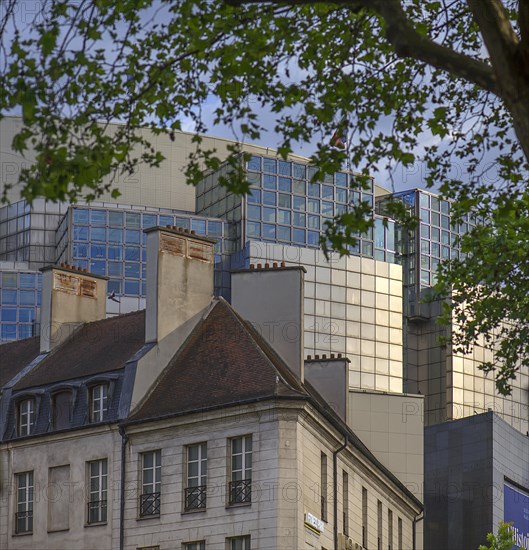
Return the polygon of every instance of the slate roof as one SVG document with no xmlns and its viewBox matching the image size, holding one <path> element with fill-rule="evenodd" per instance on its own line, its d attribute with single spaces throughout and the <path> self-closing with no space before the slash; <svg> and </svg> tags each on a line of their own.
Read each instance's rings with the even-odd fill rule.
<svg viewBox="0 0 529 550">
<path fill-rule="evenodd" d="M 306 398 L 306 392 L 281 359 L 249 324 L 242 320 L 238 315 L 224 300 L 220 299 L 199 323 L 166 368 L 154 389 L 130 420 L 135 421 L 162 417 L 278 396 L 296 398 Z"/>
<path fill-rule="evenodd" d="M 85 324 L 67 340 L 51 352 L 29 373 L 16 384 L 14 390 L 20 390 L 98 374 L 123 368 L 126 362 L 144 345 L 145 337 L 145 310 L 134 312 L 90 323 Z"/>
<path fill-rule="evenodd" d="M 34 337 L 0 345 L 0 389 L 16 376 L 19 372 L 39 355 L 40 341 L 39 337 Z"/>
</svg>

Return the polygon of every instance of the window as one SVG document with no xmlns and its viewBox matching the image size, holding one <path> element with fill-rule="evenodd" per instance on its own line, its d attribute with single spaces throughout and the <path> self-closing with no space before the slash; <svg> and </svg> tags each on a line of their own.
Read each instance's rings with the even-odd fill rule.
<svg viewBox="0 0 529 550">
<path fill-rule="evenodd" d="M 403 548 L 402 543 L 403 545 L 403 540 L 402 523 L 402 519 L 400 518 L 398 518 L 398 550 L 402 550 Z"/>
<path fill-rule="evenodd" d="M 243 536 L 239 537 L 227 538 L 227 546 L 228 550 L 251 550 L 251 536 Z"/>
<path fill-rule="evenodd" d="M 191 445 L 187 447 L 187 482 L 185 492 L 185 509 L 186 511 L 206 508 L 207 498 L 207 443 L 200 443 L 202 444 Z"/>
<path fill-rule="evenodd" d="M 348 481 L 348 476 L 347 472 L 343 471 L 342 483 L 343 497 L 343 534 L 347 536 L 349 531 L 349 509 L 348 494 L 349 490 Z"/>
<path fill-rule="evenodd" d="M 327 521 L 327 458 L 326 454 L 322 452 L 321 455 L 321 493 L 320 497 L 321 499 L 321 518 L 323 521 Z"/>
<path fill-rule="evenodd" d="M 392 511 L 388 509 L 388 550 L 392 550 L 393 546 L 393 515 Z"/>
<path fill-rule="evenodd" d="M 90 393 L 90 422 L 100 422 L 106 419 L 108 408 L 108 384 L 100 384 L 91 388 Z"/>
<path fill-rule="evenodd" d="M 18 408 L 18 435 L 21 436 L 29 435 L 32 431 L 35 423 L 35 399 L 30 398 L 24 400 L 19 403 Z"/>
<path fill-rule="evenodd" d="M 153 516 L 158 516 L 160 512 L 161 480 L 161 450 L 145 452 L 141 454 L 141 469 L 142 475 L 141 482 L 142 492 L 140 496 L 140 517 Z"/>
<path fill-rule="evenodd" d="M 183 543 L 183 550 L 205 550 L 206 546 L 205 545 L 205 541 L 197 541 L 193 542 Z"/>
<path fill-rule="evenodd" d="M 362 547 L 367 549 L 367 540 L 368 518 L 368 507 L 367 490 L 362 486 Z"/>
<path fill-rule="evenodd" d="M 252 466 L 252 435 L 231 439 L 231 480 L 229 486 L 229 504 L 251 503 L 251 488 Z"/>
<path fill-rule="evenodd" d="M 62 391 L 53 395 L 52 404 L 52 411 L 53 415 L 52 422 L 53 429 L 57 430 L 69 428 L 71 424 L 71 408 L 72 396 L 70 391 Z"/>
<path fill-rule="evenodd" d="M 17 474 L 16 473 L 17 504 L 15 516 L 15 533 L 19 534 L 26 533 L 31 533 L 33 530 L 33 493 L 34 489 L 33 472 L 26 472 Z"/>
<path fill-rule="evenodd" d="M 383 520 L 382 515 L 382 502 L 378 500 L 377 501 L 377 548 L 378 550 L 382 550 L 382 528 L 383 528 L 382 524 Z"/>
<path fill-rule="evenodd" d="M 102 523 L 107 521 L 107 501 L 108 479 L 108 466 L 106 458 L 88 463 L 89 487 L 88 518 L 88 524 Z"/>
</svg>

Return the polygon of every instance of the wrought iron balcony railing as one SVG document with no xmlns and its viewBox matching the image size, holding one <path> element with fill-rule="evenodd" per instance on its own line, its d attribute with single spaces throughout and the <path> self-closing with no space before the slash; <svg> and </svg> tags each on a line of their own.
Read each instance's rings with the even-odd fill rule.
<svg viewBox="0 0 529 550">
<path fill-rule="evenodd" d="M 204 509 L 206 508 L 207 500 L 207 485 L 202 485 L 204 486 L 190 487 L 185 489 L 185 510 L 187 511 L 191 510 Z"/>
<path fill-rule="evenodd" d="M 231 481 L 229 484 L 229 503 L 230 505 L 234 504 L 249 503 L 251 502 L 251 479 L 245 479 L 247 480 Z"/>
<path fill-rule="evenodd" d="M 31 533 L 33 530 L 33 513 L 32 509 L 27 511 L 15 513 L 15 534 L 26 533 Z"/>
<path fill-rule="evenodd" d="M 161 493 L 159 492 L 152 493 L 147 493 L 140 495 L 140 517 L 152 516 L 156 516 L 160 514 L 160 507 L 161 501 L 160 497 Z"/>
</svg>

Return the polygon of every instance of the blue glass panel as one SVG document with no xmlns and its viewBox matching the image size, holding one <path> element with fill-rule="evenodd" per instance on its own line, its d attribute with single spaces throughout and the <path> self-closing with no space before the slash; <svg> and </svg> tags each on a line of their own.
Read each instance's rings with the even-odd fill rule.
<svg viewBox="0 0 529 550">
<path fill-rule="evenodd" d="M 336 191 L 336 201 L 340 203 L 347 203 L 347 190 L 345 189 L 337 188 Z"/>
<path fill-rule="evenodd" d="M 140 289 L 140 285 L 139 281 L 135 281 L 127 280 L 125 282 L 125 294 L 128 295 L 132 295 L 136 296 L 139 295 Z"/>
<path fill-rule="evenodd" d="M 306 224 L 306 215 L 303 213 L 294 212 L 293 215 L 293 224 L 297 226 L 305 226 Z"/>
<path fill-rule="evenodd" d="M 373 257 L 373 243 L 365 241 L 363 241 L 362 244 L 362 255 L 369 257 Z"/>
<path fill-rule="evenodd" d="M 276 188 L 276 179 L 277 179 L 275 175 L 264 175 L 263 180 L 263 188 L 273 190 L 277 189 Z"/>
<path fill-rule="evenodd" d="M 146 278 L 146 264 L 141 264 L 141 278 L 144 279 Z"/>
<path fill-rule="evenodd" d="M 373 206 L 373 195 L 364 193 L 362 193 L 362 201 L 367 203 L 368 205 Z"/>
<path fill-rule="evenodd" d="M 156 227 L 158 224 L 157 217 L 158 219 L 157 215 L 153 214 L 143 214 L 143 227 L 144 229 L 152 227 Z"/>
<path fill-rule="evenodd" d="M 350 204 L 358 205 L 360 202 L 360 193 L 355 191 L 354 191 L 349 194 L 350 199 Z"/>
<path fill-rule="evenodd" d="M 113 292 L 117 294 L 121 294 L 122 290 L 121 291 L 122 285 L 121 287 L 122 283 L 120 280 L 112 280 L 112 279 L 108 281 L 108 292 L 111 293 Z"/>
<path fill-rule="evenodd" d="M 432 241 L 431 246 L 431 254 L 436 257 L 439 258 L 440 256 L 440 247 L 439 243 L 433 243 Z"/>
<path fill-rule="evenodd" d="M 176 226 L 179 227 L 186 229 L 189 229 L 190 227 L 190 219 L 188 218 L 180 217 L 176 217 Z"/>
<path fill-rule="evenodd" d="M 88 269 L 88 260 L 80 259 L 79 258 L 76 262 L 77 266 L 82 269 Z M 37 294 L 37 298 L 38 306 L 40 303 L 40 293 Z"/>
<path fill-rule="evenodd" d="M 421 253 L 424 254 L 430 254 L 430 242 L 426 240 L 422 239 L 421 240 Z"/>
<path fill-rule="evenodd" d="M 131 228 L 140 228 L 141 220 L 140 215 L 139 213 L 131 212 L 127 212 L 125 215 L 125 223 L 126 227 Z"/>
<path fill-rule="evenodd" d="M 125 277 L 130 278 L 140 278 L 140 264 L 138 263 L 127 263 L 129 262 L 125 263 Z"/>
<path fill-rule="evenodd" d="M 263 172 L 266 173 L 277 173 L 277 161 L 272 159 L 264 158 L 263 159 Z"/>
<path fill-rule="evenodd" d="M 336 186 L 341 187 L 347 187 L 347 174 L 340 172 L 339 172 L 335 174 L 335 176 Z"/>
<path fill-rule="evenodd" d="M 18 311 L 18 320 L 21 322 L 33 322 L 34 320 L 35 314 L 35 310 L 32 308 L 20 308 Z"/>
<path fill-rule="evenodd" d="M 172 216 L 164 215 L 160 215 L 159 220 L 159 225 L 163 227 L 167 226 L 167 225 L 171 226 L 175 225 L 174 217 Z"/>
<path fill-rule="evenodd" d="M 141 235 L 140 231 L 127 229 L 126 231 L 125 229 L 125 242 L 128 244 L 138 244 L 140 243 Z"/>
<path fill-rule="evenodd" d="M 332 186 L 324 185 L 322 185 L 322 198 L 328 200 L 333 200 L 334 198 L 334 190 Z"/>
<path fill-rule="evenodd" d="M 271 191 L 264 191 L 263 194 L 263 204 L 270 206 L 276 206 L 276 193 Z"/>
<path fill-rule="evenodd" d="M 250 186 L 261 187 L 261 174 L 249 173 L 246 178 L 247 182 Z M 270 176 L 266 176 L 264 177 L 268 177 Z"/>
<path fill-rule="evenodd" d="M 73 254 L 74 258 L 87 258 L 88 256 L 88 245 L 86 244 L 79 244 L 77 243 L 73 245 Z"/>
<path fill-rule="evenodd" d="M 261 210 L 260 206 L 248 205 L 248 218 L 252 220 L 260 221 L 261 219 Z"/>
<path fill-rule="evenodd" d="M 252 222 L 248 221 L 250 222 L 247 222 L 247 231 L 248 237 L 253 238 L 260 238 L 261 236 L 261 231 L 260 224 L 258 223 Z"/>
<path fill-rule="evenodd" d="M 294 163 L 293 166 L 293 176 L 299 179 L 305 179 L 306 177 L 306 165 L 305 165 Z"/>
<path fill-rule="evenodd" d="M 309 215 L 308 216 L 308 227 L 312 229 L 320 229 L 320 220 L 319 216 Z"/>
<path fill-rule="evenodd" d="M 289 210 L 278 210 L 277 213 L 277 222 L 283 224 L 290 225 L 291 223 L 291 211 Z"/>
<path fill-rule="evenodd" d="M 322 215 L 327 216 L 333 216 L 334 214 L 334 207 L 333 203 L 329 202 L 326 202 L 322 201 L 321 206 L 322 210 L 321 211 Z"/>
<path fill-rule="evenodd" d="M 114 243 L 122 243 L 123 239 L 123 230 L 121 229 L 116 229 L 110 228 L 108 231 L 108 241 Z"/>
<path fill-rule="evenodd" d="M 318 232 L 312 231 L 308 231 L 307 234 L 307 243 L 310 245 L 318 245 L 319 243 L 319 238 L 320 234 Z"/>
<path fill-rule="evenodd" d="M 11 305 L 16 305 L 17 303 L 17 291 L 15 290 L 7 290 L 3 289 L 2 292 L 2 304 Z"/>
<path fill-rule="evenodd" d="M 106 211 L 104 210 L 91 210 L 90 213 L 90 221 L 91 225 L 100 226 L 106 226 Z"/>
<path fill-rule="evenodd" d="M 36 276 L 35 274 L 27 273 L 20 273 L 19 276 L 19 283 L 21 288 L 29 288 L 34 289 L 36 286 Z"/>
<path fill-rule="evenodd" d="M 291 240 L 291 231 L 290 227 L 277 226 L 277 240 L 285 242 L 290 242 Z"/>
<path fill-rule="evenodd" d="M 293 193 L 299 195 L 303 195 L 303 197 L 306 193 L 306 188 L 305 181 L 301 180 L 293 180 Z"/>
<path fill-rule="evenodd" d="M 386 246 L 387 250 L 395 251 L 395 223 L 390 221 L 388 221 L 388 226 L 386 229 Z"/>
<path fill-rule="evenodd" d="M 441 234 L 441 240 L 442 244 L 450 245 L 450 233 L 447 231 L 442 231 Z"/>
<path fill-rule="evenodd" d="M 440 214 L 436 212 L 431 212 L 431 221 L 432 225 L 439 226 L 440 226 Z"/>
<path fill-rule="evenodd" d="M 315 214 L 321 213 L 320 212 L 320 201 L 316 199 L 308 199 L 308 212 Z"/>
<path fill-rule="evenodd" d="M 442 215 L 441 218 L 441 227 L 444 229 L 449 229 L 450 227 L 450 220 L 448 216 L 444 215 Z"/>
<path fill-rule="evenodd" d="M 432 227 L 431 230 L 431 240 L 439 242 L 440 240 L 440 231 L 438 228 L 434 227 Z"/>
<path fill-rule="evenodd" d="M 147 290 L 146 282 L 142 282 L 141 285 L 141 296 L 145 297 L 146 295 L 146 288 Z"/>
<path fill-rule="evenodd" d="M 316 183 L 311 183 L 313 184 L 309 184 L 307 189 L 308 191 L 308 196 L 311 197 L 320 197 L 321 188 L 320 184 Z"/>
<path fill-rule="evenodd" d="M 109 245 L 107 255 L 108 259 L 115 260 L 121 260 L 122 258 L 122 247 L 120 246 L 115 246 Z"/>
<path fill-rule="evenodd" d="M 88 241 L 88 227 L 82 226 L 74 226 L 74 240 L 79 241 Z"/>
<path fill-rule="evenodd" d="M 420 206 L 428 208 L 429 206 L 429 195 L 423 193 L 419 193 L 419 196 Z"/>
<path fill-rule="evenodd" d="M 91 227 L 91 239 L 92 241 L 96 241 L 105 242 L 106 240 L 106 228 L 104 227 Z"/>
<path fill-rule="evenodd" d="M 108 262 L 108 276 L 113 277 L 122 277 L 123 275 L 123 266 L 122 262 Z"/>
<path fill-rule="evenodd" d="M 257 189 L 251 188 L 247 196 L 248 203 L 253 204 L 257 204 L 261 202 L 261 191 Z"/>
<path fill-rule="evenodd" d="M 278 198 L 278 206 L 284 208 L 291 208 L 291 195 L 290 195 L 279 193 Z"/>
<path fill-rule="evenodd" d="M 336 211 L 336 215 L 340 215 L 345 213 L 347 210 L 347 205 L 343 204 L 336 204 L 335 211 Z"/>
<path fill-rule="evenodd" d="M 21 339 L 28 338 L 33 336 L 33 326 L 30 324 L 22 324 L 18 326 L 18 338 Z"/>
<path fill-rule="evenodd" d="M 275 239 L 276 237 L 276 226 L 274 225 L 267 224 L 263 224 L 262 229 L 263 233 L 262 238 L 267 239 Z"/>
<path fill-rule="evenodd" d="M 147 252 L 146 247 L 142 247 L 141 250 L 141 258 L 143 262 L 146 262 Z"/>
<path fill-rule="evenodd" d="M 290 193 L 292 188 L 292 180 L 289 178 L 283 177 L 279 177 L 278 182 L 278 187 L 279 191 L 286 192 Z"/>
<path fill-rule="evenodd" d="M 209 221 L 208 224 L 208 235 L 213 236 L 222 236 L 222 223 L 220 222 Z"/>
<path fill-rule="evenodd" d="M 134 247 L 128 246 L 126 247 L 125 248 L 125 260 L 130 261 L 139 261 L 140 259 L 140 248 L 138 247 Z"/>
<path fill-rule="evenodd" d="M 2 273 L 2 287 L 5 288 L 17 288 L 17 273 L 11 273 L 7 272 L 9 273 Z"/>
<path fill-rule="evenodd" d="M 441 201 L 440 205 L 441 207 L 441 212 L 444 214 L 449 214 L 450 212 L 450 203 L 446 201 Z"/>
<path fill-rule="evenodd" d="M 305 197 L 301 197 L 295 196 L 293 198 L 293 209 L 299 211 L 306 211 L 306 202 Z"/>
<path fill-rule="evenodd" d="M 5 307 L 0 310 L 0 320 L 6 322 L 16 322 L 17 313 L 17 309 L 13 308 Z"/>
<path fill-rule="evenodd" d="M 110 211 L 108 212 L 109 218 L 109 225 L 111 226 L 118 227 L 122 227 L 123 225 L 123 212 L 115 211 Z"/>
<path fill-rule="evenodd" d="M 191 222 L 191 230 L 194 230 L 197 234 L 201 235 L 205 235 L 206 233 L 206 220 L 196 219 L 192 219 Z"/>
<path fill-rule="evenodd" d="M 75 208 L 73 211 L 73 220 L 74 224 L 88 224 L 89 216 L 89 212 L 87 209 L 83 209 Z"/>
<path fill-rule="evenodd" d="M 263 221 L 266 222 L 275 222 L 276 220 L 276 210 L 272 208 L 268 208 L 264 207 L 263 210 Z"/>
<path fill-rule="evenodd" d="M 104 275 L 106 275 L 106 261 L 94 260 L 93 259 L 90 263 L 90 271 L 95 274 Z"/>
<path fill-rule="evenodd" d="M 261 157 L 256 156 L 252 156 L 248 162 L 247 163 L 247 168 L 248 170 L 257 171 L 261 171 Z"/>
<path fill-rule="evenodd" d="M 279 161 L 279 174 L 283 176 L 291 176 L 292 168 L 292 163 L 287 161 Z"/>
<path fill-rule="evenodd" d="M 421 221 L 427 224 L 431 223 L 430 222 L 430 214 L 429 210 L 421 209 L 420 212 L 420 217 Z M 423 196 L 425 195 L 421 195 L 421 197 Z"/>
<path fill-rule="evenodd" d="M 385 244 L 385 230 L 382 219 L 375 219 L 375 247 L 383 249 Z"/>
<path fill-rule="evenodd" d="M 92 244 L 94 245 L 91 245 L 90 257 L 93 259 L 101 259 L 106 258 L 106 246 L 102 244 L 100 245 L 96 244 Z"/>
<path fill-rule="evenodd" d="M 442 246 L 441 249 L 442 255 L 442 259 L 449 259 L 450 257 L 450 248 L 447 246 Z"/>
<path fill-rule="evenodd" d="M 16 329 L 17 325 L 15 324 L 1 324 L 0 327 L 0 333 L 1 339 L 6 340 L 15 340 L 16 338 Z"/>
<path fill-rule="evenodd" d="M 306 240 L 305 231 L 301 229 L 293 229 L 293 241 L 300 244 L 305 244 Z"/>
</svg>

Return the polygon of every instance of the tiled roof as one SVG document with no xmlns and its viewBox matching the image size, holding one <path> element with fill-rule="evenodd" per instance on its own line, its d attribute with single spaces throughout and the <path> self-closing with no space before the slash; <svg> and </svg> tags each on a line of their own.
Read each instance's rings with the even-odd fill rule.
<svg viewBox="0 0 529 550">
<path fill-rule="evenodd" d="M 85 324 L 67 340 L 61 344 L 39 363 L 37 367 L 20 380 L 15 386 L 16 390 L 30 388 L 121 369 L 128 360 L 144 345 L 145 337 L 145 310 L 135 312 Z"/>
<path fill-rule="evenodd" d="M 11 380 L 25 367 L 34 359 L 39 355 L 40 343 L 39 338 L 33 337 L 5 344 L 0 346 L 0 388 Z"/>
<path fill-rule="evenodd" d="M 251 400 L 279 396 L 306 397 L 305 391 L 284 363 L 266 343 L 222 298 L 200 322 L 166 368 L 152 392 L 130 420 L 145 420 L 244 402 Z"/>
</svg>

